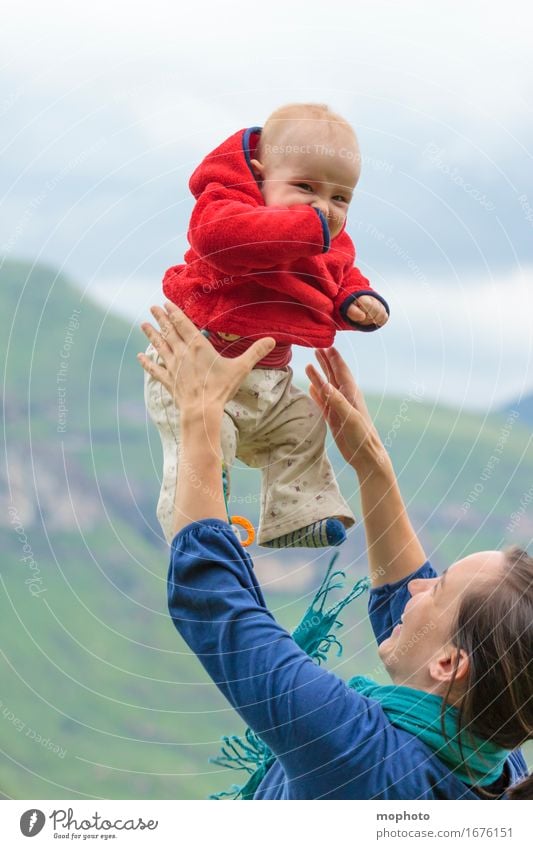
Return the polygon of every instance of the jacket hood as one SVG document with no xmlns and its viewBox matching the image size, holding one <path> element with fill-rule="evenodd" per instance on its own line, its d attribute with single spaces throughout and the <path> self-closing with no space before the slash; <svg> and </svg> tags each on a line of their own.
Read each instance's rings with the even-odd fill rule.
<svg viewBox="0 0 533 849">
<path fill-rule="evenodd" d="M 257 202 L 263 204 L 264 200 L 259 186 L 253 173 L 250 162 L 254 156 L 260 136 L 262 127 L 254 127 L 246 129 L 242 129 L 231 136 L 206 156 L 194 171 L 189 181 L 189 188 L 196 200 L 210 183 L 219 183 L 229 188 L 236 188 L 249 195 Z"/>
<path fill-rule="evenodd" d="M 259 184 L 256 179 L 250 163 L 255 156 L 262 128 L 258 126 L 240 130 L 231 136 L 206 156 L 192 174 L 189 183 L 190 191 L 197 200 L 209 184 L 218 183 L 228 188 L 235 188 L 251 197 L 258 205 L 264 205 L 264 200 Z M 347 222 L 345 218 L 343 226 L 336 239 L 344 232 Z"/>
</svg>

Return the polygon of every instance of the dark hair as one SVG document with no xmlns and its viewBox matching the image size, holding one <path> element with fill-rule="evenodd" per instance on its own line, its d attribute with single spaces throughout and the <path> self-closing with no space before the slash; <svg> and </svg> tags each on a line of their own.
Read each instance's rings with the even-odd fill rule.
<svg viewBox="0 0 533 849">
<path fill-rule="evenodd" d="M 514 546 L 504 551 L 504 568 L 497 581 L 466 593 L 460 602 L 451 633 L 453 645 L 467 653 L 470 662 L 466 690 L 459 706 L 458 725 L 459 745 L 464 731 L 471 732 L 509 750 L 518 748 L 533 737 L 533 559 L 524 549 Z M 533 799 L 533 774 L 505 791 L 508 799 Z M 453 687 L 459 659 L 458 655 L 452 679 L 443 700 L 442 725 L 444 731 L 444 714 L 448 698 Z M 476 786 L 476 791 L 486 798 L 498 798 L 498 795 Z"/>
</svg>

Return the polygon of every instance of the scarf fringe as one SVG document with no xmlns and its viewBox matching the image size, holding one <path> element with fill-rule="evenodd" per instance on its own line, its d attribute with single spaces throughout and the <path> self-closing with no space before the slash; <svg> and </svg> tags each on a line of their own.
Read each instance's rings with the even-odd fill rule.
<svg viewBox="0 0 533 849">
<path fill-rule="evenodd" d="M 319 664 L 327 660 L 328 654 L 333 645 L 338 648 L 336 656 L 340 656 L 344 648 L 332 631 L 343 626 L 337 617 L 346 606 L 370 588 L 371 584 L 369 577 L 359 579 L 347 594 L 328 609 L 324 610 L 328 595 L 332 590 L 344 588 L 345 572 L 340 570 L 332 571 L 340 552 L 336 552 L 332 558 L 321 583 L 310 605 L 292 635 L 297 645 Z M 229 790 L 210 795 L 209 799 L 218 800 L 222 799 L 245 800 L 253 799 L 255 792 L 275 759 L 270 749 L 252 729 L 247 728 L 243 738 L 235 735 L 222 737 L 221 755 L 213 758 L 209 758 L 209 762 L 234 770 L 245 770 L 250 776 L 247 782 L 241 786 L 233 784 Z"/>
</svg>

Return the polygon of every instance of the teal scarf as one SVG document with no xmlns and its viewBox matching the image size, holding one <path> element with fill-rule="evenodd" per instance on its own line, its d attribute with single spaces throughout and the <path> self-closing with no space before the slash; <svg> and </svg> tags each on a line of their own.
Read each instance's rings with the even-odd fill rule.
<svg viewBox="0 0 533 849">
<path fill-rule="evenodd" d="M 476 785 L 485 786 L 492 784 L 501 776 L 509 751 L 464 730 L 460 738 L 461 750 L 457 733 L 459 710 L 449 704 L 445 710 L 445 723 L 446 739 L 441 728 L 442 697 L 406 686 L 383 686 L 364 676 L 357 676 L 349 680 L 347 685 L 366 697 L 379 701 L 391 724 L 406 731 L 421 739 L 449 768 L 459 779 L 468 784 L 474 781 Z"/>
<path fill-rule="evenodd" d="M 467 784 L 490 785 L 500 777 L 509 752 L 469 732 L 462 732 L 460 749 L 457 733 L 458 710 L 449 704 L 445 711 L 445 723 L 446 739 L 441 730 L 442 697 L 408 687 L 391 685 L 383 686 L 364 676 L 355 676 L 346 685 L 363 695 L 380 703 L 391 724 L 420 738 L 455 775 Z M 332 571 L 338 552 L 332 558 L 323 581 L 300 623 L 292 635 L 296 643 L 319 664 L 327 658 L 330 648 L 336 644 L 338 657 L 342 652 L 342 644 L 332 632 L 343 626 L 337 617 L 342 609 L 371 586 L 368 578 L 360 579 L 345 597 L 326 610 L 325 605 L 327 595 L 332 589 L 344 587 L 337 579 L 346 577 L 343 571 Z M 275 759 L 269 748 L 249 727 L 242 738 L 236 736 L 224 737 L 220 757 L 208 759 L 213 763 L 235 770 L 245 770 L 250 776 L 243 786 L 233 784 L 230 790 L 212 795 L 211 799 L 226 798 L 248 800 L 253 799 L 255 792 Z"/>
</svg>

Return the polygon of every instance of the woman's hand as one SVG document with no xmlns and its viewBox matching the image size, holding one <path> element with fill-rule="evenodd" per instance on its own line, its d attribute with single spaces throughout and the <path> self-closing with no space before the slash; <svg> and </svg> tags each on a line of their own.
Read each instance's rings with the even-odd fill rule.
<svg viewBox="0 0 533 849">
<path fill-rule="evenodd" d="M 186 315 L 183 311 L 167 300 L 164 310 L 156 305 L 150 309 L 160 328 L 160 332 L 148 323 L 141 324 L 141 328 L 162 359 L 165 365 L 156 365 L 143 353 L 137 355 L 142 366 L 151 376 L 160 381 L 172 396 L 181 414 L 197 416 L 203 419 L 210 415 L 221 419 L 225 403 L 234 396 L 243 380 L 253 367 L 275 347 L 275 340 L 270 337 L 259 339 L 240 357 L 226 358 L 219 355 L 208 340 Z"/>
<path fill-rule="evenodd" d="M 364 398 L 340 353 L 333 348 L 316 350 L 316 355 L 329 383 L 310 365 L 305 368 L 311 383 L 310 394 L 321 409 L 343 457 L 358 474 L 371 578 L 373 587 L 400 580 L 417 570 L 427 558 L 407 514 L 391 462 L 368 412 Z"/>
<path fill-rule="evenodd" d="M 359 473 L 368 471 L 388 460 L 388 456 L 368 411 L 363 394 L 355 382 L 347 364 L 334 346 L 328 349 L 317 349 L 315 353 L 325 375 L 326 381 L 312 365 L 306 366 L 306 373 L 311 382 L 310 395 L 321 409 L 333 435 L 338 448 L 345 460 Z"/>
</svg>

